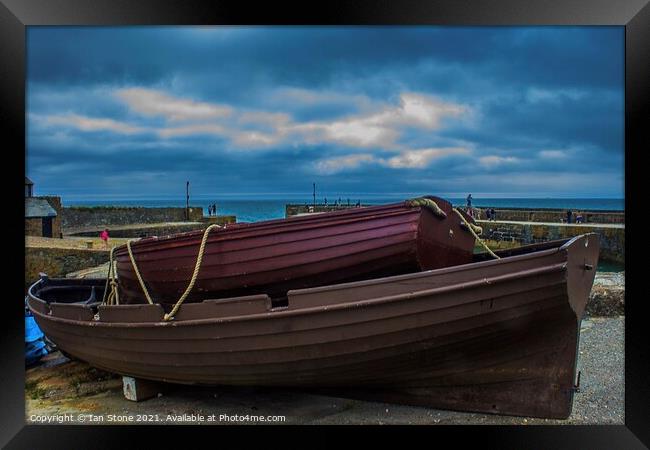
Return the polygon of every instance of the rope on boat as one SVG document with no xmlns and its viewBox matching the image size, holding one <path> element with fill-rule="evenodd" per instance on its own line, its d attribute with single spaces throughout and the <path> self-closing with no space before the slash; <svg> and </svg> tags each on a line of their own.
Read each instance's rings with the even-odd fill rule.
<svg viewBox="0 0 650 450">
<path fill-rule="evenodd" d="M 107 275 L 107 278 L 102 301 L 102 304 L 113 305 L 119 305 L 119 297 L 118 284 L 115 278 L 116 270 L 114 266 L 114 257 L 113 255 L 115 247 L 112 247 L 110 251 L 109 258 L 109 267 Z M 108 287 L 110 283 L 111 288 L 109 293 Z"/>
<path fill-rule="evenodd" d="M 407 206 L 412 207 L 424 207 L 428 209 L 435 215 L 441 218 L 446 218 L 447 214 L 436 204 L 436 202 L 431 199 L 424 197 L 418 197 L 420 198 L 415 198 L 407 200 L 406 201 Z"/>
<path fill-rule="evenodd" d="M 135 240 L 129 240 L 126 244 L 129 256 L 137 278 L 141 286 L 145 296 L 149 304 L 153 304 L 154 303 L 145 285 L 134 258 L 131 247 L 131 242 Z"/>
<path fill-rule="evenodd" d="M 456 213 L 467 226 L 469 230 L 477 241 L 485 248 L 490 255 L 496 259 L 500 259 L 500 257 L 493 252 L 478 235 L 474 229 L 478 229 L 480 233 L 483 232 L 481 228 L 468 222 L 462 214 L 457 207 L 453 209 Z"/>
<path fill-rule="evenodd" d="M 220 228 L 220 226 L 216 224 L 212 224 L 205 229 L 199 249 L 195 266 L 189 285 L 175 304 L 171 312 L 164 315 L 164 320 L 167 321 L 172 319 L 184 301 L 190 293 L 195 283 L 199 273 L 209 233 L 213 228 Z M 131 248 L 131 241 L 127 241 L 127 248 L 130 258 L 132 264 L 141 287 L 147 300 L 150 304 L 154 303 L 145 285 L 134 258 Z"/>
<path fill-rule="evenodd" d="M 407 200 L 406 201 L 407 206 L 414 207 L 424 207 L 430 210 L 437 216 L 441 218 L 446 218 L 447 214 L 438 206 L 434 200 L 424 197 L 420 197 Z M 467 228 L 478 242 L 486 249 L 488 253 L 496 259 L 500 259 L 500 257 L 496 255 L 478 235 L 482 233 L 482 228 L 467 221 L 462 214 L 457 208 L 453 208 L 454 212 L 460 217 L 462 221 L 467 227 Z"/>
</svg>

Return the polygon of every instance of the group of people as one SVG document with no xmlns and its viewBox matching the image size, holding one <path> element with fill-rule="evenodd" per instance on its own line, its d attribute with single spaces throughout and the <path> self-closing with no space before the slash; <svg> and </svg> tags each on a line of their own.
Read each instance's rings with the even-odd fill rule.
<svg viewBox="0 0 650 450">
<path fill-rule="evenodd" d="M 469 194 L 466 199 L 467 203 L 467 207 L 466 209 L 469 215 L 474 218 L 480 218 L 480 210 L 475 210 L 472 206 L 472 194 Z M 496 212 L 494 208 L 487 208 L 485 211 L 487 220 L 496 221 Z"/>
<path fill-rule="evenodd" d="M 580 223 L 584 223 L 584 218 L 582 214 L 578 213 L 574 214 L 571 210 L 567 210 L 566 215 L 566 223 L 576 223 L 576 224 Z M 573 218 L 574 215 L 575 217 L 575 222 L 572 222 Z"/>
<path fill-rule="evenodd" d="M 211 216 L 216 216 L 217 214 L 217 208 L 216 204 L 213 204 L 208 206 L 208 215 Z"/>
<path fill-rule="evenodd" d="M 332 206 L 338 206 L 336 207 L 344 206 L 344 204 L 341 198 L 339 197 L 338 202 L 336 199 Z M 327 206 L 328 206 L 328 202 L 326 196 L 324 199 L 324 205 Z M 360 200 L 358 200 L 358 202 L 354 205 L 358 207 L 362 204 L 361 203 Z M 349 208 L 350 204 L 350 200 L 348 197 L 347 201 L 347 205 Z"/>
</svg>

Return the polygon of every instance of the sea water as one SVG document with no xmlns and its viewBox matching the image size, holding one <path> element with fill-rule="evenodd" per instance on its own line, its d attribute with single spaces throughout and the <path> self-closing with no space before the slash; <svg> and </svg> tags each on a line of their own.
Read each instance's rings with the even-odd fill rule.
<svg viewBox="0 0 650 450">
<path fill-rule="evenodd" d="M 204 210 L 204 214 L 207 215 L 208 205 L 217 204 L 217 215 L 235 215 L 238 222 L 254 222 L 273 219 L 285 218 L 285 204 L 312 204 L 314 199 L 307 197 L 281 198 L 269 199 L 241 198 L 243 199 L 223 198 L 208 198 L 204 197 L 190 198 L 190 206 L 201 206 Z M 624 199 L 606 199 L 590 198 L 586 199 L 568 198 L 561 199 L 543 198 L 473 198 L 472 205 L 477 207 L 488 206 L 499 208 L 529 208 L 585 210 L 597 210 L 620 211 L 624 210 Z M 153 207 L 185 207 L 185 198 L 169 199 L 104 199 L 100 200 L 78 199 L 63 197 L 64 206 L 130 206 Z M 345 197 L 327 197 L 328 204 L 332 204 L 340 199 L 342 204 L 355 204 L 359 201 L 363 204 L 373 205 L 399 202 L 407 197 L 373 197 L 369 196 Z M 466 201 L 462 198 L 446 198 L 456 206 L 465 205 Z M 325 198 L 317 196 L 317 203 L 323 203 Z"/>
</svg>

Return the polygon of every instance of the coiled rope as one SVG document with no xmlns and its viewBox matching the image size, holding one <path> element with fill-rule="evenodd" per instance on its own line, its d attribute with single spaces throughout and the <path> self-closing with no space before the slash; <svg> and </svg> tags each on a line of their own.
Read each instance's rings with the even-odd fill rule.
<svg viewBox="0 0 650 450">
<path fill-rule="evenodd" d="M 441 218 L 446 218 L 447 214 L 436 204 L 436 202 L 431 199 L 424 197 L 417 198 L 406 200 L 406 205 L 410 207 L 424 207 L 428 209 L 435 215 Z"/>
</svg>

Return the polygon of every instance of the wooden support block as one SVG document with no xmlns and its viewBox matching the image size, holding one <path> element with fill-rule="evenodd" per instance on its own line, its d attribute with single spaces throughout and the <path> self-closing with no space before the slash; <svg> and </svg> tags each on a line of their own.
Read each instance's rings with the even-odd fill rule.
<svg viewBox="0 0 650 450">
<path fill-rule="evenodd" d="M 126 399 L 137 402 L 149 399 L 155 397 L 164 390 L 164 384 L 158 382 L 147 380 L 131 377 L 123 376 L 123 392 Z"/>
</svg>

